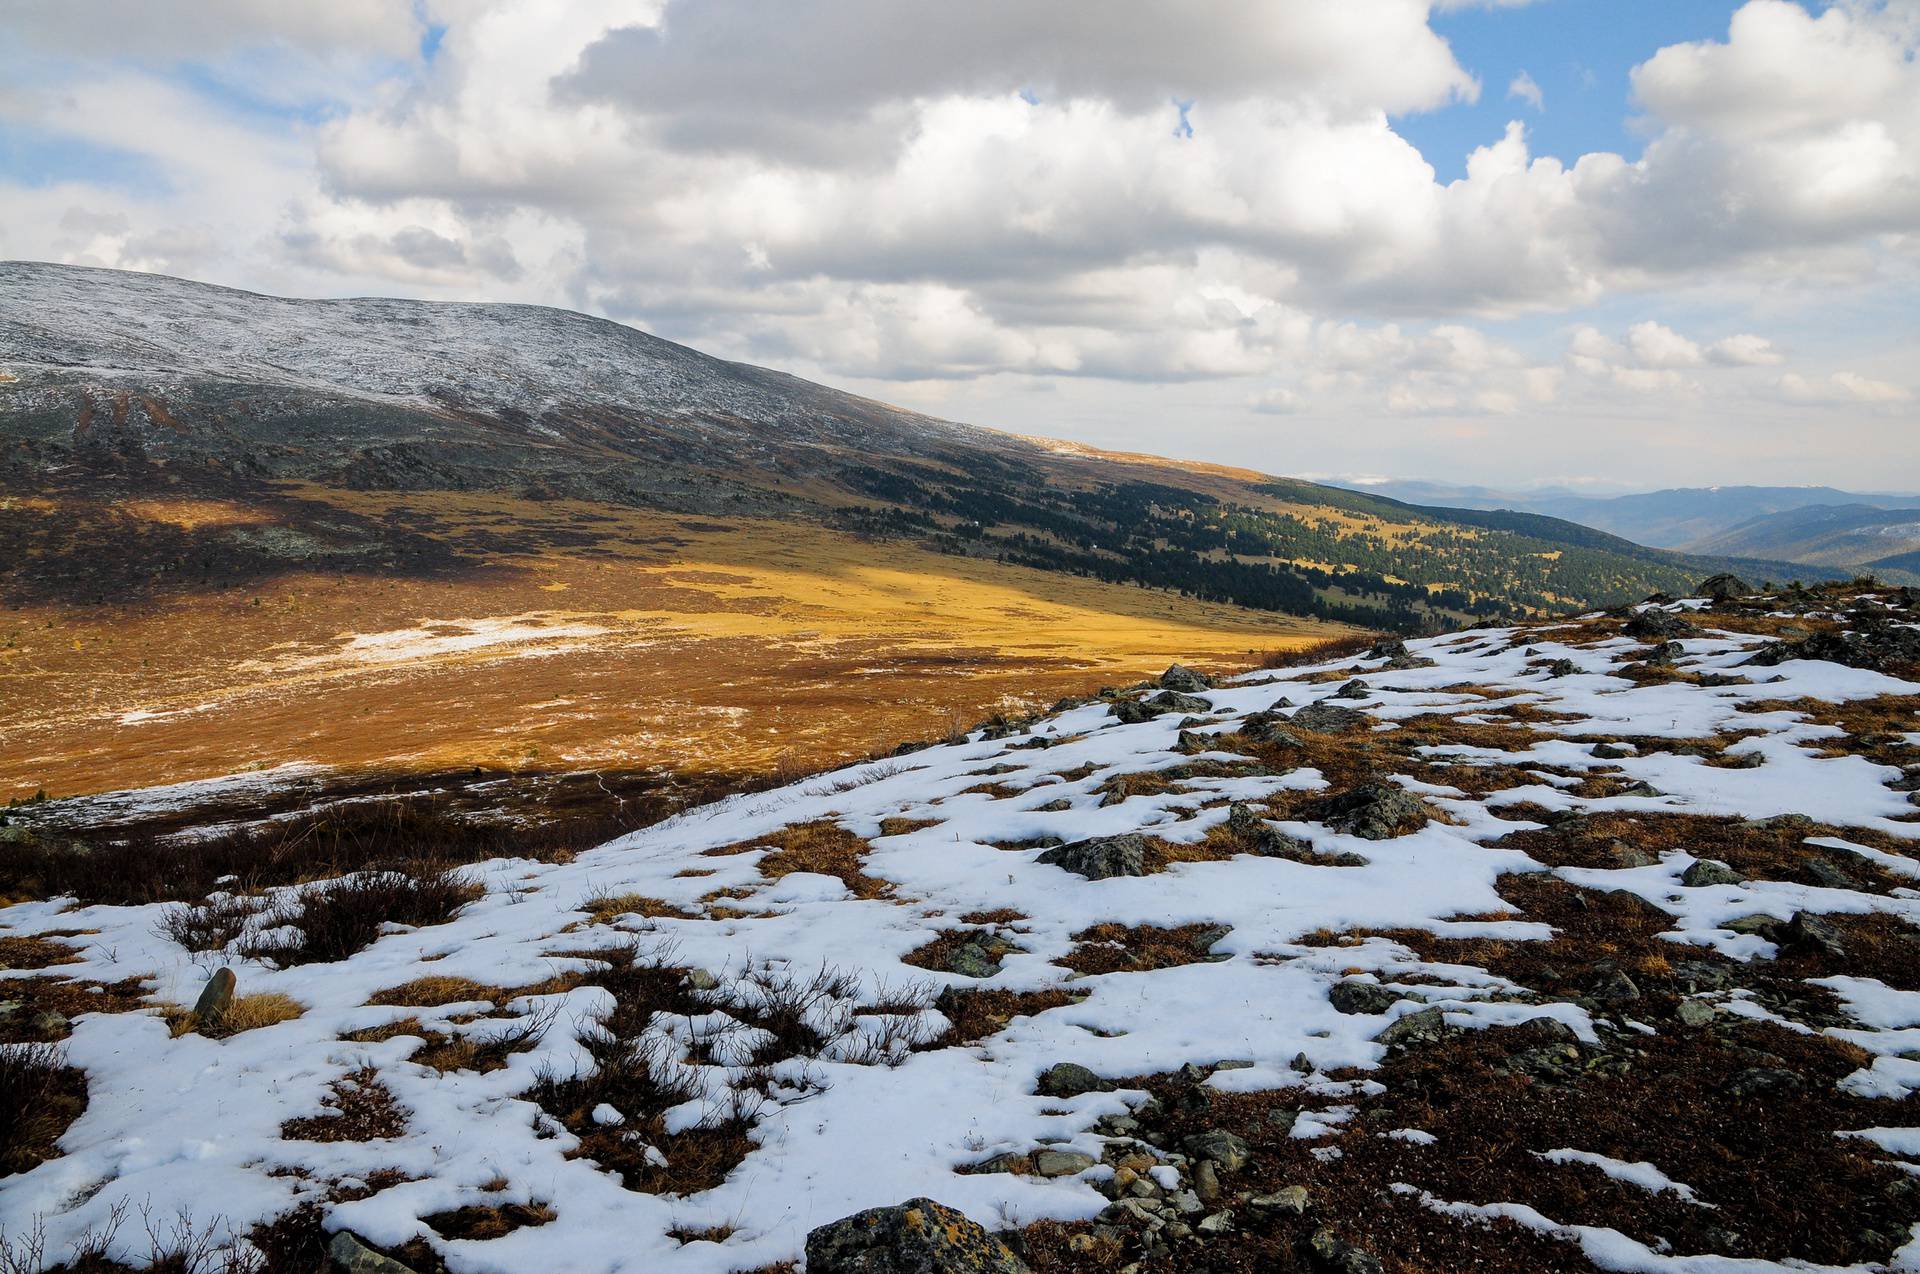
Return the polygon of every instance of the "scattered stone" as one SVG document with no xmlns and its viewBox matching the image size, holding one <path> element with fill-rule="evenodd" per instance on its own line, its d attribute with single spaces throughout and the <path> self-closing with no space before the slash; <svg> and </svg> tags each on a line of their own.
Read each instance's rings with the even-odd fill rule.
<svg viewBox="0 0 1920 1274">
<path fill-rule="evenodd" d="M 1309 1191 L 1305 1187 L 1296 1185 L 1283 1188 L 1270 1194 L 1254 1196 L 1248 1200 L 1248 1206 L 1256 1210 L 1296 1216 L 1304 1215 L 1312 1205 Z"/>
<path fill-rule="evenodd" d="M 1176 663 L 1170 666 L 1159 678 L 1159 686 L 1164 689 L 1186 694 L 1193 694 L 1213 688 L 1213 682 L 1208 676 L 1188 667 Z"/>
<path fill-rule="evenodd" d="M 1204 1217 L 1196 1226 L 1198 1231 L 1211 1235 L 1218 1235 L 1232 1232 L 1233 1214 L 1229 1209 Z"/>
<path fill-rule="evenodd" d="M 1372 693 L 1370 688 L 1364 680 L 1355 678 L 1342 685 L 1329 697 L 1343 699 L 1364 699 L 1369 697 Z"/>
<path fill-rule="evenodd" d="M 1435 1007 L 1427 1007 L 1398 1018 L 1375 1037 L 1375 1041 L 1393 1048 L 1430 1044 L 1443 1038 L 1448 1030 L 1442 1009 Z"/>
<path fill-rule="evenodd" d="M 1732 919 L 1724 923 L 1722 927 L 1739 934 L 1759 936 L 1771 939 L 1782 922 L 1774 916 L 1762 913 L 1757 913 Z"/>
<path fill-rule="evenodd" d="M 1244 839 L 1257 839 L 1268 830 L 1264 820 L 1248 805 L 1238 802 L 1230 804 L 1227 827 L 1237 837 Z"/>
<path fill-rule="evenodd" d="M 342 1230 L 335 1234 L 328 1247 L 328 1254 L 334 1263 L 348 1274 L 414 1274 L 410 1268 L 369 1247 L 348 1231 Z"/>
<path fill-rule="evenodd" d="M 1558 658 L 1547 665 L 1546 670 L 1549 676 L 1556 678 L 1574 675 L 1578 672 L 1578 667 L 1572 660 L 1565 658 Z"/>
<path fill-rule="evenodd" d="M 1909 664 L 1920 660 L 1920 631 L 1903 625 L 1876 624 L 1843 634 L 1813 633 L 1791 640 L 1775 641 L 1764 646 L 1747 661 L 1753 666 L 1773 666 L 1791 660 L 1827 661 L 1865 670 L 1884 671 L 1891 665 Z"/>
<path fill-rule="evenodd" d="M 1384 658 L 1389 659 L 1406 656 L 1409 652 L 1403 639 L 1392 637 L 1386 637 L 1377 642 L 1366 654 L 1367 658 Z"/>
<path fill-rule="evenodd" d="M 1681 883 L 1689 887 L 1729 886 L 1743 884 L 1746 878 L 1725 864 L 1714 860 L 1701 859 L 1690 865 L 1681 875 Z"/>
<path fill-rule="evenodd" d="M 1174 712 L 1206 714 L 1213 712 L 1213 705 L 1208 701 L 1194 695 L 1168 691 L 1164 691 L 1146 700 L 1146 706 L 1156 710 L 1155 715 Z"/>
<path fill-rule="evenodd" d="M 1619 970 L 1614 970 L 1593 993 L 1595 998 L 1604 1003 L 1617 1004 L 1638 1000 L 1641 996 L 1640 989 L 1626 972 Z"/>
<path fill-rule="evenodd" d="M 1657 858 L 1623 841 L 1615 840 L 1608 845 L 1607 853 L 1609 858 L 1618 868 L 1636 868 L 1654 865 L 1658 862 Z"/>
<path fill-rule="evenodd" d="M 1334 704 L 1322 698 L 1296 711 L 1287 723 L 1293 727 L 1319 733 L 1335 733 L 1357 728 L 1365 724 L 1368 718 L 1364 712 Z"/>
<path fill-rule="evenodd" d="M 1072 1176 L 1094 1166 L 1095 1161 L 1092 1157 L 1078 1151 L 1046 1149 L 1032 1155 L 1033 1171 L 1040 1176 L 1050 1178 Z"/>
<path fill-rule="evenodd" d="M 1213 1129 L 1187 1137 L 1182 1144 L 1187 1154 L 1198 1160 L 1210 1160 L 1217 1164 L 1219 1171 L 1234 1172 L 1244 1166 L 1250 1155 L 1248 1144 L 1235 1134 L 1221 1129 Z"/>
<path fill-rule="evenodd" d="M 1324 1227 L 1314 1233 L 1310 1241 L 1310 1248 L 1316 1267 L 1331 1274 L 1383 1274 L 1382 1264 L 1373 1254 L 1342 1239 L 1332 1229 Z"/>
<path fill-rule="evenodd" d="M 223 967 L 215 972 L 204 987 L 194 1006 L 193 1014 L 198 1024 L 208 1026 L 217 1026 L 223 1018 L 232 1000 L 237 980 L 231 969 Z"/>
<path fill-rule="evenodd" d="M 1329 1000 L 1335 1009 L 1343 1014 L 1376 1015 L 1385 1013 L 1396 1003 L 1408 996 L 1376 982 L 1357 978 L 1348 978 L 1335 983 L 1329 990 Z"/>
<path fill-rule="evenodd" d="M 1602 742 L 1594 745 L 1590 750 L 1589 755 L 1597 759 L 1612 760 L 1624 759 L 1636 755 L 1634 751 L 1610 742 Z"/>
<path fill-rule="evenodd" d="M 1146 876 L 1146 841 L 1136 832 L 1116 836 L 1092 838 L 1048 850 L 1037 858 L 1036 862 L 1058 866 L 1093 881 L 1122 876 Z"/>
<path fill-rule="evenodd" d="M 1037 1090 L 1041 1095 L 1059 1098 L 1072 1098 L 1091 1092 L 1109 1092 L 1115 1089 L 1115 1084 L 1102 1078 L 1086 1067 L 1075 1063 L 1065 1062 L 1050 1066 L 1040 1077 Z"/>
<path fill-rule="evenodd" d="M 1710 1003 L 1696 999 L 1684 999 L 1676 1006 L 1675 1015 L 1682 1025 L 1696 1028 L 1706 1026 L 1718 1016 L 1718 1011 Z"/>
<path fill-rule="evenodd" d="M 946 963 L 947 971 L 970 978 L 983 979 L 995 976 L 1001 970 L 1001 957 L 1008 948 L 1007 944 L 989 939 L 985 941 L 972 941 L 961 944 L 953 949 Z"/>
<path fill-rule="evenodd" d="M 805 1261 L 809 1274 L 1030 1274 L 1029 1267 L 1005 1245 L 965 1215 L 923 1196 L 899 1205 L 869 1209 L 813 1230 L 806 1238 Z"/>
<path fill-rule="evenodd" d="M 1320 803 L 1313 812 L 1332 829 L 1367 840 L 1385 840 L 1407 834 L 1426 825 L 1432 817 L 1424 803 L 1397 785 L 1387 782 L 1369 782 Z"/>
<path fill-rule="evenodd" d="M 1218 1201 L 1222 1192 L 1217 1170 L 1212 1160 L 1200 1160 L 1192 1169 L 1193 1187 L 1195 1192 L 1204 1203 L 1211 1205 Z"/>
<path fill-rule="evenodd" d="M 1860 887 L 1858 882 L 1849 874 L 1830 863 L 1819 859 L 1813 859 L 1806 863 L 1805 869 L 1816 885 L 1827 888 L 1842 890 L 1856 890 Z"/>
</svg>

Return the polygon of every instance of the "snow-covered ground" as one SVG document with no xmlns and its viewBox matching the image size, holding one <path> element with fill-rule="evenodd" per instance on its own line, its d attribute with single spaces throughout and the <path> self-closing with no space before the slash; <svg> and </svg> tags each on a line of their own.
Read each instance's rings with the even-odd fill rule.
<svg viewBox="0 0 1920 1274">
<path fill-rule="evenodd" d="M 1486 970 L 1388 959 L 1386 946 L 1303 944 L 1317 931 L 1426 929 L 1452 937 L 1547 938 L 1548 927 L 1513 913 L 1494 885 L 1506 873 L 1550 870 L 1498 841 L 1543 809 L 1809 816 L 1834 829 L 1918 842 L 1920 824 L 1891 767 L 1820 751 L 1836 732 L 1787 708 L 1742 712 L 1747 703 L 1920 694 L 1920 684 L 1807 659 L 1742 668 L 1761 638 L 1717 631 L 1704 612 L 1677 663 L 1683 671 L 1728 674 L 1732 684 L 1637 683 L 1619 670 L 1646 647 L 1624 636 L 1595 643 L 1583 627 L 1476 630 L 1408 644 L 1414 666 L 1388 670 L 1380 657 L 1250 675 L 1199 694 L 1211 709 L 1123 725 L 1104 701 L 1069 708 L 1014 734 L 935 747 L 696 810 L 561 863 L 498 859 L 466 870 L 485 893 L 445 924 L 393 930 L 347 960 L 283 968 L 230 951 L 192 954 L 157 932 L 163 908 L 24 903 L 0 911 L 0 933 L 83 930 L 59 974 L 109 983 L 147 978 L 153 1003 L 192 1003 L 215 966 L 234 968 L 242 994 L 281 993 L 304 1007 L 301 1017 L 217 1040 L 170 1033 L 158 1013 L 88 1014 L 74 1023 L 67 1056 L 86 1073 L 91 1102 L 50 1161 L 0 1184 L 0 1225 L 15 1235 L 40 1222 L 55 1254 L 126 1202 L 245 1229 L 380 1171 L 407 1179 L 330 1209 L 325 1223 L 387 1246 L 424 1236 L 454 1271 L 735 1271 L 797 1257 L 809 1229 L 867 1207 L 930 1195 L 995 1228 L 1099 1214 L 1106 1165 L 1059 1177 L 958 1170 L 1042 1144 L 1102 1157 L 1095 1120 L 1128 1112 L 1139 1092 L 1037 1095 L 1040 1073 L 1066 1060 L 1113 1078 L 1219 1065 L 1208 1084 L 1240 1092 L 1329 1083 L 1329 1072 L 1379 1065 L 1389 1022 L 1434 1005 L 1459 1029 L 1552 1016 L 1585 1041 L 1596 1037 L 1589 1010 L 1566 1000 L 1528 1002 Z M 579 1139 L 523 1096 L 541 1075 L 577 1073 L 612 997 L 591 984 L 510 1004 L 547 1023 L 538 1043 L 489 1073 L 441 1073 L 410 1061 L 418 1036 L 355 1044 L 342 1037 L 410 1017 L 445 1035 L 501 1030 L 488 1004 L 372 1008 L 376 992 L 431 975 L 526 987 L 594 965 L 577 954 L 623 942 L 718 978 L 722 995 L 747 970 L 841 971 L 855 984 L 814 1010 L 841 1035 L 815 1057 L 782 1061 L 750 1132 L 753 1148 L 719 1187 L 683 1196 L 636 1193 L 576 1151 Z M 1536 769 L 1539 781 L 1486 795 L 1402 777 L 1442 817 L 1405 835 L 1368 841 L 1308 820 L 1273 824 L 1323 855 L 1358 855 L 1349 867 L 1247 853 L 1097 881 L 1040 860 L 1044 844 L 1140 832 L 1174 845 L 1197 845 L 1242 805 L 1329 786 L 1317 768 L 1178 777 L 1163 790 L 1102 802 L 1111 778 L 1240 758 L 1242 720 L 1285 700 L 1284 717 L 1336 690 L 1335 667 L 1365 679 L 1347 699 L 1384 735 L 1435 712 L 1495 723 L 1520 704 L 1547 716 L 1512 749 L 1435 745 L 1438 761 Z M 1766 939 L 1724 927 L 1741 916 L 1881 912 L 1920 925 L 1920 892 L 1864 892 L 1760 879 L 1693 887 L 1680 881 L 1696 857 L 1675 845 L 1640 867 L 1557 869 L 1571 883 L 1630 891 L 1672 916 L 1670 941 L 1747 958 L 1771 950 Z M 931 1006 L 907 1022 L 846 1010 L 924 984 L 1083 993 L 971 1045 L 875 1057 L 884 1027 L 924 1041 L 947 1025 Z M 1878 1059 L 1856 1084 L 1891 1101 L 1920 1086 L 1917 996 L 1854 977 L 1833 986 L 1858 1020 L 1848 1034 Z M 1062 966 L 1078 932 L 1102 924 L 1225 926 L 1211 961 L 1082 977 Z M 889 896 L 861 898 L 835 875 L 761 873 L 762 853 L 702 854 L 824 819 L 870 842 L 861 870 L 893 886 Z M 406 1115 L 400 1135 L 362 1142 L 285 1140 L 283 1122 L 316 1114 L 344 1078 L 371 1068 Z M 717 1006 L 710 1019 L 661 1017 L 648 1029 L 695 1073 L 704 1092 L 667 1116 L 669 1133 L 714 1117 L 735 1085 L 765 1081 L 691 1046 L 729 1024 Z M 966 915 L 1005 910 L 1001 930 L 1017 947 L 985 981 L 903 962 Z M 420 1219 L 462 1205 L 545 1202 L 554 1220 L 486 1241 L 440 1239 Z M 1763 1262 L 1665 1256 L 1613 1232 L 1580 1227 L 1579 1247 L 1607 1268 L 1693 1271 L 1780 1268 Z M 1327 994 L 1336 980 L 1377 967 L 1383 979 L 1424 972 L 1419 995 L 1377 1013 L 1336 1011 Z M 1595 759 L 1592 742 L 1624 736 L 1697 740 L 1735 733 L 1749 769 L 1664 750 Z M 1546 1158 L 1694 1200 L 1663 1168 L 1574 1147 Z M 589 915 L 592 900 L 631 894 L 662 901 L 694 918 Z M 1437 1212 L 1488 1209 L 1552 1231 L 1530 1208 L 1476 1198 L 1431 1201 Z M 1652 792 L 1585 798 L 1567 789 L 1602 771 Z M 1920 879 L 1920 855 L 1861 849 L 1893 873 Z M 1920 1152 L 1911 1129 L 1864 1131 L 1892 1155 Z M 672 1236 L 731 1226 L 723 1243 Z M 1919 1239 L 1897 1267 L 1920 1269 Z"/>
</svg>

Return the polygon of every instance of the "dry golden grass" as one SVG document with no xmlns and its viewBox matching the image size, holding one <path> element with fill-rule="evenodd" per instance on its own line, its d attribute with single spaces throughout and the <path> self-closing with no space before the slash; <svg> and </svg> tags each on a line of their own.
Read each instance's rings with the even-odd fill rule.
<svg viewBox="0 0 1920 1274">
<path fill-rule="evenodd" d="M 789 826 L 765 838 L 708 852 L 719 854 L 736 853 L 770 846 L 775 851 L 764 856 L 758 864 L 761 873 L 774 881 L 797 871 L 838 877 L 856 897 L 867 899 L 891 897 L 893 885 L 864 874 L 862 867 L 869 843 L 829 821 L 818 820 Z M 722 890 L 720 896 L 742 896 Z"/>
<path fill-rule="evenodd" d="M 169 1006 L 164 1015 L 171 1036 L 176 1038 L 192 1033 L 218 1039 L 296 1019 L 303 1015 L 305 1006 L 288 996 L 274 991 L 234 997 L 224 1012 L 214 1021 L 203 1023 L 192 1010 L 184 1006 Z"/>
<path fill-rule="evenodd" d="M 411 579 L 294 572 L 267 583 L 125 608 L 26 605 L 0 621 L 0 795 L 72 794 L 237 772 L 297 760 L 354 768 L 535 767 L 679 767 L 693 754 L 707 772 L 765 772 L 785 758 L 809 769 L 879 751 L 999 712 L 1159 671 L 1176 660 L 1229 668 L 1345 630 L 1329 625 L 890 544 L 882 555 L 860 539 L 817 526 L 747 520 L 724 524 L 612 507 L 473 494 L 346 492 L 303 487 L 291 493 L 369 519 L 397 518 L 451 543 L 513 529 L 529 547 L 495 552 L 487 570 Z M 176 521 L 224 521 L 245 511 L 199 506 L 148 510 Z"/>
</svg>

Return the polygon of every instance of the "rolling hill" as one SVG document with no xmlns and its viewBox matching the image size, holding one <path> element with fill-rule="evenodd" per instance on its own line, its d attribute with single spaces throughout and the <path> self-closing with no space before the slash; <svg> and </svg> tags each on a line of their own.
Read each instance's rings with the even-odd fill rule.
<svg viewBox="0 0 1920 1274">
<path fill-rule="evenodd" d="M 1818 505 L 1754 518 L 1688 547 L 1693 551 L 1770 557 L 1831 567 L 1911 571 L 1920 552 L 1920 500 L 1913 507 L 1889 508 L 1859 504 Z"/>
<path fill-rule="evenodd" d="M 1177 653 L 1240 667 L 1359 627 L 1433 631 L 1473 619 L 1582 609 L 1684 588 L 1721 568 L 1764 579 L 1820 572 L 1665 553 L 1545 516 L 1428 508 L 1244 470 L 1090 450 L 934 419 L 763 369 L 719 360 L 609 321 L 532 306 L 273 298 L 153 275 L 9 262 L 0 271 L 0 679 L 11 711 L 0 725 L 0 793 L 173 782 L 291 762 L 427 771 L 570 772 L 587 766 L 731 775 L 849 760 L 923 733 L 929 717 L 956 728 L 1034 695 L 1077 693 L 1161 667 Z"/>
</svg>

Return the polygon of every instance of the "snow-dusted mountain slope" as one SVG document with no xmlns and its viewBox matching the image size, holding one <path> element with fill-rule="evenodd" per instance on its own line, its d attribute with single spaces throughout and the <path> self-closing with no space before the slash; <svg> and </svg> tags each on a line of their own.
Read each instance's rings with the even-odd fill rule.
<svg viewBox="0 0 1920 1274">
<path fill-rule="evenodd" d="M 51 978 L 101 985 L 108 1012 L 74 1013 L 64 1059 L 84 1074 L 88 1103 L 48 1160 L 0 1182 L 0 1222 L 13 1236 L 42 1225 L 55 1256 L 128 1206 L 248 1233 L 286 1214 L 452 1270 L 737 1271 L 798 1258 L 808 1231 L 853 1211 L 928 1195 L 1016 1238 L 1035 1269 L 1377 1268 L 1596 1269 L 1679 1272 L 1920 1268 L 1920 930 L 1914 598 L 1884 591 L 1675 603 L 1523 629 L 1487 628 L 1208 687 L 1190 674 L 951 743 L 700 809 L 563 862 L 499 859 L 460 872 L 471 892 L 332 959 L 319 950 L 329 891 L 399 889 L 368 877 L 151 907 L 29 901 L 0 911 L 0 932 L 72 959 L 1 975 L 28 999 Z M 224 964 L 244 997 L 285 997 L 216 1029 L 153 1006 L 190 1004 Z"/>
</svg>

